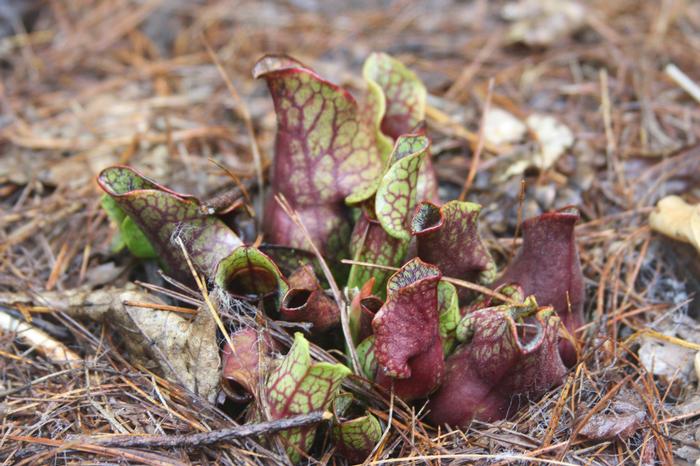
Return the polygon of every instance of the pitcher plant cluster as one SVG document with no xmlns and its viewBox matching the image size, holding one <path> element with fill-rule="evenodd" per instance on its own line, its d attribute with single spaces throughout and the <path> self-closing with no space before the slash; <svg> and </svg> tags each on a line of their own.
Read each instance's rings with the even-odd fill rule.
<svg viewBox="0 0 700 466">
<path fill-rule="evenodd" d="M 356 350 L 359 375 L 408 402 L 427 403 L 427 419 L 435 425 L 466 426 L 474 419 L 493 421 L 512 415 L 525 401 L 538 398 L 560 382 L 577 359 L 575 333 L 583 323 L 584 286 L 574 235 L 578 212 L 573 207 L 524 220 L 522 244 L 516 256 L 500 272 L 478 231 L 480 205 L 466 201 L 440 202 L 425 125 L 426 89 L 415 74 L 388 54 L 372 53 L 363 66 L 365 90 L 360 100 L 289 56 L 265 55 L 254 67 L 254 76 L 267 82 L 277 116 L 277 132 L 262 225 L 264 244 L 257 247 L 236 233 L 236 220 L 242 209 L 211 207 L 193 196 L 177 193 L 124 166 L 107 167 L 97 178 L 106 195 L 102 204 L 118 227 L 122 244 L 140 258 L 156 258 L 171 276 L 187 284 L 194 281 L 183 250 L 172 242 L 179 237 L 197 271 L 230 297 L 255 305 L 271 319 L 308 323 L 306 335 L 298 332 L 286 356 L 279 356 L 280 347 L 264 330 L 247 327 L 234 331 L 222 347 L 223 387 L 234 402 L 250 403 L 249 419 L 277 419 L 318 410 L 331 410 L 336 416 L 330 432 L 337 451 L 360 462 L 370 452 L 384 431 L 380 421 L 366 410 L 366 401 L 342 391 L 342 381 L 352 373 L 350 359 L 333 363 L 312 361 L 308 338 L 329 349 Z M 313 255 L 310 240 L 327 261 L 346 301 L 350 342 L 340 330 L 341 312 Z M 286 431 L 281 437 L 291 459 L 298 462 L 313 446 L 315 426 Z M 475 283 L 495 291 L 487 294 L 457 287 L 445 277 Z M 352 266 L 339 262 L 351 258 Z M 299 218 L 290 219 L 290 208 Z"/>
</svg>

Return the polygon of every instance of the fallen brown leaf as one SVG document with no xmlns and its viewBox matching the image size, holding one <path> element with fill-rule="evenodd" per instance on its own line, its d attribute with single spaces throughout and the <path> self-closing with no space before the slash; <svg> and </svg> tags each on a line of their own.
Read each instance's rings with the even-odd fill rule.
<svg viewBox="0 0 700 466">
<path fill-rule="evenodd" d="M 692 245 L 700 252 L 700 204 L 692 205 L 687 203 L 680 197 L 674 195 L 665 197 L 658 202 L 655 209 L 650 215 L 649 221 L 650 225 L 653 230 L 679 241 L 683 241 Z"/>
</svg>

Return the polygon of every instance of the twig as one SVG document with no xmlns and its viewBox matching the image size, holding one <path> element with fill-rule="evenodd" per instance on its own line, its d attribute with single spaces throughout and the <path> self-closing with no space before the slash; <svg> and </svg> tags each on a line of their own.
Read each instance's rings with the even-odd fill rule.
<svg viewBox="0 0 700 466">
<path fill-rule="evenodd" d="M 64 361 L 70 364 L 82 363 L 82 359 L 74 352 L 61 343 L 53 338 L 43 331 L 36 328 L 9 315 L 8 313 L 0 311 L 0 328 L 8 332 L 17 334 L 17 336 L 27 344 L 36 348 L 41 353 L 48 358 L 54 361 Z"/>
<path fill-rule="evenodd" d="M 133 448 L 168 447 L 197 447 L 214 444 L 226 440 L 238 439 L 261 435 L 266 435 L 294 428 L 306 426 L 332 419 L 332 413 L 325 411 L 315 411 L 311 413 L 282 419 L 252 424 L 247 424 L 214 431 L 181 435 L 114 435 L 106 437 L 79 437 L 82 443 L 106 447 Z"/>
<path fill-rule="evenodd" d="M 140 302 L 125 300 L 122 304 L 129 306 L 139 307 L 152 309 L 164 311 L 169 311 L 182 313 L 187 314 L 197 314 L 198 310 L 194 309 L 178 306 L 157 303 Z"/>
<path fill-rule="evenodd" d="M 520 304 L 511 298 L 501 293 L 475 283 L 450 277 L 443 276 L 441 279 L 454 285 L 475 291 L 498 299 L 506 303 L 514 305 Z M 340 261 L 345 264 L 356 265 L 373 268 L 376 268 L 391 271 L 398 271 L 400 268 L 347 259 L 344 259 Z"/>
<path fill-rule="evenodd" d="M 237 354 L 229 334 L 224 325 L 220 317 L 209 296 L 206 285 L 201 277 L 194 267 L 189 255 L 181 238 L 179 236 L 175 239 L 182 251 L 200 292 L 204 299 L 207 308 L 210 312 L 219 329 L 222 333 L 233 354 Z"/>
<path fill-rule="evenodd" d="M 257 141 L 250 113 L 237 91 L 232 81 L 223 67 L 216 53 L 211 47 L 206 38 L 202 34 L 202 40 L 208 53 L 225 83 L 239 113 L 243 120 L 250 139 L 251 149 L 255 166 L 256 175 L 258 182 L 258 187 L 260 194 L 260 199 L 264 199 L 264 184 L 262 164 L 262 158 Z M 263 207 L 264 203 L 260 202 L 256 210 L 257 214 L 256 223 L 259 225 L 260 220 L 263 216 Z"/>
<path fill-rule="evenodd" d="M 673 63 L 668 63 L 663 71 L 677 84 L 699 103 L 700 103 L 700 87 Z"/>
<path fill-rule="evenodd" d="M 78 370 L 82 371 L 82 368 L 76 368 L 72 369 L 67 369 L 49 374 L 46 375 L 33 380 L 23 385 L 16 387 L 7 389 L 0 392 L 0 399 L 13 394 L 20 392 L 29 388 L 52 378 L 56 377 Z"/>
<path fill-rule="evenodd" d="M 283 195 L 275 195 L 275 199 L 289 217 L 301 230 L 304 236 L 312 249 L 318 260 L 326 278 L 330 286 L 336 302 L 340 310 L 341 321 L 341 325 L 346 344 L 349 350 L 354 373 L 360 375 L 360 366 L 359 360 L 349 327 L 349 321 L 345 302 L 338 286 L 325 260 L 317 247 L 312 240 L 310 234 L 296 211 L 291 206 Z"/>
<path fill-rule="evenodd" d="M 490 108 L 493 91 L 494 79 L 490 78 L 488 85 L 487 94 L 482 114 L 477 144 L 474 154 L 472 158 L 469 171 L 461 192 L 459 198 L 460 201 L 464 201 L 476 175 L 477 167 L 478 169 L 481 154 L 484 148 L 485 140 L 485 135 L 486 119 Z"/>
<path fill-rule="evenodd" d="M 433 455 L 426 455 L 406 457 L 394 458 L 372 461 L 366 464 L 369 466 L 398 463 L 405 464 L 419 460 L 423 462 L 430 460 L 494 460 L 506 458 L 510 460 L 514 460 L 526 462 L 548 464 L 562 466 L 575 466 L 575 464 L 561 461 L 542 458 L 533 458 L 519 454 L 455 454 Z"/>
<path fill-rule="evenodd" d="M 625 378 L 621 380 L 606 393 L 586 414 L 581 421 L 577 423 L 570 435 L 564 447 L 559 455 L 558 459 L 562 461 L 572 443 L 576 438 L 578 434 L 588 423 L 593 416 L 605 406 L 607 402 L 613 398 L 624 385 L 632 379 L 632 374 L 628 374 Z"/>
</svg>

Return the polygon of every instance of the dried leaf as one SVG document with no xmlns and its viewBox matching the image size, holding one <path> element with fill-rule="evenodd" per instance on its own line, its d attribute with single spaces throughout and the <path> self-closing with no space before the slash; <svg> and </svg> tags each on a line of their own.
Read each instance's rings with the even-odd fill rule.
<svg viewBox="0 0 700 466">
<path fill-rule="evenodd" d="M 644 338 L 638 352 L 640 362 L 648 372 L 661 377 L 669 381 L 673 379 L 679 379 L 687 383 L 693 372 L 695 351 L 668 343 L 649 338 Z"/>
<path fill-rule="evenodd" d="M 691 205 L 687 203 L 681 198 L 677 196 L 667 196 L 659 201 L 655 209 L 650 215 L 649 222 L 652 229 L 676 240 L 688 243 L 695 247 L 700 254 L 700 204 Z"/>
<path fill-rule="evenodd" d="M 491 107 L 484 117 L 484 138 L 490 144 L 497 146 L 520 141 L 526 135 L 527 127 L 520 120 L 510 113 L 498 107 Z"/>
<path fill-rule="evenodd" d="M 624 440 L 634 434 L 640 427 L 645 418 L 645 412 L 632 404 L 624 401 L 616 401 L 612 403 L 611 412 L 597 413 L 593 415 L 586 425 L 584 425 L 578 433 L 583 437 L 592 440 L 604 440 L 616 438 Z"/>
<path fill-rule="evenodd" d="M 537 47 L 548 46 L 574 32 L 585 24 L 586 8 L 578 2 L 570 0 L 522 0 L 509 3 L 502 9 L 502 16 L 507 20 L 516 22 L 510 28 L 508 35 L 509 39 L 514 42 L 522 42 L 530 46 Z"/>
<path fill-rule="evenodd" d="M 574 139 L 572 132 L 567 126 L 559 122 L 553 117 L 549 115 L 533 114 L 527 118 L 526 123 L 529 129 L 534 135 L 538 143 L 538 147 L 526 157 L 511 164 L 502 177 L 506 178 L 524 173 L 525 170 L 530 167 L 536 167 L 542 171 L 550 169 L 563 154 L 573 145 Z"/>
<path fill-rule="evenodd" d="M 128 359 L 153 371 L 199 395 L 213 402 L 219 387 L 219 349 L 216 334 L 216 325 L 210 313 L 205 309 L 199 310 L 194 318 L 169 311 L 155 309 L 127 303 L 144 303 L 157 306 L 163 304 L 159 299 L 146 293 L 118 288 L 107 288 L 94 291 L 72 291 L 52 293 L 42 293 L 40 304 L 61 310 L 74 317 L 105 323 L 119 336 L 127 351 Z"/>
</svg>

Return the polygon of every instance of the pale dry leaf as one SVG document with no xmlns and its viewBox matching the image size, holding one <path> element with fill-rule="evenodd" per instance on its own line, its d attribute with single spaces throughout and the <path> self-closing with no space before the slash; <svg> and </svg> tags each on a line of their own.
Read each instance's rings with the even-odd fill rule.
<svg viewBox="0 0 700 466">
<path fill-rule="evenodd" d="M 533 164 L 542 170 L 546 170 L 552 167 L 559 157 L 569 148 L 573 145 L 574 139 L 572 132 L 569 128 L 550 115 L 532 114 L 527 118 L 526 123 L 535 136 L 540 146 L 540 150 L 535 152 L 532 157 Z"/>
<path fill-rule="evenodd" d="M 127 357 L 132 363 L 139 364 L 213 402 L 218 391 L 220 376 L 220 365 L 219 350 L 216 338 L 216 325 L 210 313 L 205 310 L 201 311 L 194 317 L 173 312 L 126 304 L 124 302 L 158 305 L 163 303 L 152 295 L 136 290 L 120 288 L 109 288 L 95 291 L 73 290 L 43 293 L 39 296 L 30 296 L 20 293 L 0 293 L 0 303 L 11 307 L 17 304 L 35 304 L 62 311 L 74 317 L 103 322 L 117 332 L 127 352 Z"/>
<path fill-rule="evenodd" d="M 487 142 L 494 145 L 501 145 L 520 141 L 524 136 L 527 130 L 525 124 L 512 114 L 498 107 L 491 107 L 486 114 L 484 118 L 484 136 Z"/>
<path fill-rule="evenodd" d="M 644 338 L 638 353 L 640 361 L 647 371 L 657 376 L 663 377 L 668 380 L 677 379 L 687 383 L 691 377 L 693 372 L 694 358 L 694 351 L 679 346 L 649 338 Z"/>
<path fill-rule="evenodd" d="M 677 240 L 691 244 L 700 252 L 700 204 L 691 205 L 678 196 L 672 195 L 664 198 L 659 201 L 654 210 L 650 215 L 649 221 L 650 225 L 653 230 Z"/>
<path fill-rule="evenodd" d="M 508 39 L 512 42 L 520 42 L 535 47 L 545 47 L 575 32 L 586 23 L 586 9 L 581 3 L 570 0 L 521 0 L 506 4 L 500 13 L 504 19 L 513 22 L 508 33 Z"/>
<path fill-rule="evenodd" d="M 668 381 L 673 379 L 688 383 L 695 378 L 695 355 L 696 351 L 671 341 L 664 341 L 657 337 L 645 336 L 641 338 L 641 345 L 638 352 L 640 362 L 647 371 Z M 691 343 L 700 343 L 700 325 L 692 318 L 685 315 L 676 315 L 673 319 L 660 325 L 656 332 L 666 336 L 679 339 Z"/>
<path fill-rule="evenodd" d="M 638 430 L 645 418 L 645 412 L 641 409 L 633 404 L 622 401 L 614 401 L 609 412 L 595 413 L 585 426 L 580 430 L 579 434 L 584 437 L 593 440 L 600 440 L 617 438 L 626 439 L 632 435 Z"/>
<path fill-rule="evenodd" d="M 574 136 L 570 129 L 551 115 L 538 114 L 536 113 L 529 116 L 525 122 L 526 126 L 536 139 L 537 144 L 535 149 L 511 163 L 505 171 L 501 178 L 506 179 L 513 176 L 522 174 L 528 167 L 536 167 L 543 171 L 550 169 L 556 162 L 574 143 Z"/>
</svg>

